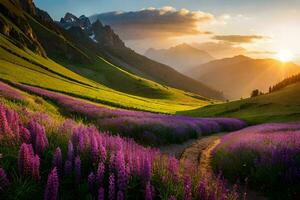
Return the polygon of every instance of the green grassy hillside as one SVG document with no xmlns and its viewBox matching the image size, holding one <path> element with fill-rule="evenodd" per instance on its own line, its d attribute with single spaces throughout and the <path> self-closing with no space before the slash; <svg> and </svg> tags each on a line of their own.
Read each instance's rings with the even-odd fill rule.
<svg viewBox="0 0 300 200">
<path fill-rule="evenodd" d="M 202 100 L 192 97 L 192 94 L 183 92 L 172 88 L 165 88 L 162 86 L 152 82 L 141 79 L 141 82 L 148 84 L 146 88 L 154 88 L 158 91 L 161 91 L 160 97 L 164 96 L 164 98 L 158 99 L 151 99 L 127 94 L 116 91 L 98 83 L 83 77 L 67 69 L 51 60 L 36 54 L 27 49 L 23 50 L 14 45 L 6 36 L 2 35 L 0 37 L 0 75 L 2 79 L 29 84 L 61 92 L 66 93 L 96 102 L 121 107 L 159 112 L 173 113 L 179 110 L 184 110 L 194 108 L 200 105 L 207 105 L 207 101 Z M 132 77 L 138 81 L 138 77 L 132 76 Z"/>
<path fill-rule="evenodd" d="M 235 117 L 243 119 L 250 123 L 277 122 L 292 121 L 296 121 L 300 120 L 300 83 L 296 83 L 298 84 L 293 84 L 276 92 L 252 98 L 236 101 L 228 103 L 205 106 L 205 107 L 188 111 L 179 112 L 177 113 L 184 114 L 194 116 L 224 116 Z"/>
</svg>

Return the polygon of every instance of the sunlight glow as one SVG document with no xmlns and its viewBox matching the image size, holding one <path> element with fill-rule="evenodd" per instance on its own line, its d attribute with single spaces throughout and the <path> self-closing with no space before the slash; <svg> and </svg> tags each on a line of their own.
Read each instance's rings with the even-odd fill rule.
<svg viewBox="0 0 300 200">
<path fill-rule="evenodd" d="M 293 60 L 294 56 L 292 52 L 289 50 L 280 50 L 277 55 L 277 57 L 280 61 L 284 62 L 288 62 L 292 60 Z"/>
</svg>

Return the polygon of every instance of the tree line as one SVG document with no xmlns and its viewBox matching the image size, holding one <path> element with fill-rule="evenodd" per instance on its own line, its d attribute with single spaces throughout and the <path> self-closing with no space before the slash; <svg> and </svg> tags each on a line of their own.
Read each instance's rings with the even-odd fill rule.
<svg viewBox="0 0 300 200">
<path fill-rule="evenodd" d="M 273 86 L 270 86 L 269 89 L 269 93 L 277 91 L 290 85 L 295 83 L 300 82 L 300 74 L 296 74 L 298 75 L 293 75 L 285 79 L 278 83 Z"/>
</svg>

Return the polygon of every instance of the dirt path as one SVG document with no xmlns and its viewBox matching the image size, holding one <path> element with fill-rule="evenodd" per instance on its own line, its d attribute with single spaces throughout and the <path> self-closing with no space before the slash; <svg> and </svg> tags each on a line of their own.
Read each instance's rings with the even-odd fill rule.
<svg viewBox="0 0 300 200">
<path fill-rule="evenodd" d="M 188 140 L 188 141 L 182 144 L 174 144 L 160 147 L 160 150 L 162 153 L 174 156 L 179 159 L 191 159 L 189 160 L 194 161 L 197 165 L 200 159 L 200 154 L 198 153 L 203 151 L 210 143 L 210 142 L 223 135 L 225 133 L 219 133 L 209 136 L 203 136 L 197 139 Z"/>
<path fill-rule="evenodd" d="M 198 164 L 198 168 L 199 170 L 200 176 L 202 176 L 206 174 L 213 174 L 213 172 L 211 166 L 212 152 L 216 146 L 220 143 L 220 137 L 225 134 L 223 133 L 222 133 L 210 136 L 197 140 L 194 144 L 187 148 L 186 148 L 181 157 L 181 159 L 188 159 L 192 161 L 193 163 Z M 247 195 L 245 200 L 267 200 L 267 198 L 262 196 L 262 195 L 255 191 L 247 189 Z M 227 187 L 232 187 L 232 184 Z"/>
<path fill-rule="evenodd" d="M 206 160 L 206 163 L 209 164 L 210 162 L 209 158 L 203 158 L 204 154 L 206 154 L 206 156 L 210 155 L 210 153 L 216 145 L 213 145 L 215 141 L 219 139 L 225 133 L 218 133 L 220 134 L 215 134 L 210 136 L 206 136 L 201 138 L 196 141 L 189 147 L 184 150 L 180 159 L 187 159 L 191 161 L 195 164 L 199 165 L 201 162 L 205 163 L 204 160 Z"/>
<path fill-rule="evenodd" d="M 220 138 L 216 138 L 215 140 L 211 141 L 211 143 L 202 151 L 200 160 L 198 169 L 199 169 L 200 176 L 204 176 L 206 174 L 213 174 L 213 171 L 211 165 L 212 152 L 216 146 L 220 143 Z"/>
</svg>

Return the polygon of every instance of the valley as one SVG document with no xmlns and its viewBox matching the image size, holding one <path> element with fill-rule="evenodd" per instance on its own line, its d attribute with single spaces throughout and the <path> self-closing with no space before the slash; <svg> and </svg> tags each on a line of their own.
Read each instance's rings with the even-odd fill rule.
<svg viewBox="0 0 300 200">
<path fill-rule="evenodd" d="M 50 200 L 233 200 L 247 199 L 294 200 L 299 198 L 300 178 L 300 137 L 300 69 L 295 41 L 279 47 L 277 32 L 272 29 L 279 26 L 266 26 L 274 35 L 269 35 L 257 25 L 258 20 L 266 21 L 257 5 L 264 7 L 264 11 L 272 13 L 275 8 L 265 7 L 264 2 L 236 2 L 240 7 L 233 6 L 228 2 L 228 10 L 211 2 L 202 3 L 191 1 L 183 2 L 162 0 L 161 3 L 130 0 L 126 3 L 116 0 L 101 2 L 68 1 L 14 0 L 0 0 L 0 199 L 11 200 L 43 199 Z M 249 17 L 243 14 L 233 14 L 243 10 L 253 14 L 250 4 L 256 8 L 255 17 Z M 297 18 L 290 19 L 280 16 L 287 21 L 285 28 Z M 293 29 L 286 38 L 292 38 L 297 31 Z M 286 7 L 281 4 L 280 13 L 287 12 Z"/>
</svg>

